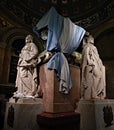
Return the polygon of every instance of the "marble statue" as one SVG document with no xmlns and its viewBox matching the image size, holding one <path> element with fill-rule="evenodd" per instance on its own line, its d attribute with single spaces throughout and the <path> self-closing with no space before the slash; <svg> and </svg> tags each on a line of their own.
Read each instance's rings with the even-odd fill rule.
<svg viewBox="0 0 114 130">
<path fill-rule="evenodd" d="M 25 43 L 26 43 L 24 47 L 23 47 L 19 56 L 19 59 L 17 67 L 17 74 L 16 83 L 17 91 L 15 92 L 13 97 L 21 98 L 28 97 L 28 98 L 35 97 L 37 95 L 38 85 L 38 75 L 37 71 L 38 57 L 38 50 L 37 46 L 33 42 L 33 37 L 31 35 L 27 35 L 25 39 Z"/>
<path fill-rule="evenodd" d="M 105 68 L 99 56 L 97 49 L 94 45 L 94 39 L 92 35 L 88 34 L 88 36 L 84 38 L 83 43 L 82 60 L 82 73 L 81 90 L 81 98 L 84 99 L 104 99 L 106 97 L 105 82 Z"/>
</svg>

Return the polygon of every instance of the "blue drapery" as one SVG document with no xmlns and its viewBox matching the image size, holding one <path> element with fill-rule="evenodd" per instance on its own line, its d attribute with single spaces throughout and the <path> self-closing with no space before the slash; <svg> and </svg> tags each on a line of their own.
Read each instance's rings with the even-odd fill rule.
<svg viewBox="0 0 114 130">
<path fill-rule="evenodd" d="M 68 63 L 64 55 L 62 54 L 64 53 L 69 55 L 70 54 L 77 49 L 80 44 L 81 40 L 82 40 L 85 33 L 86 32 L 85 29 L 81 28 L 81 27 L 74 24 L 69 18 L 65 18 L 58 14 L 56 10 L 52 7 L 40 20 L 37 24 L 33 29 L 34 32 L 39 36 L 40 36 L 40 30 L 45 27 L 47 26 L 48 30 L 48 36 L 46 44 L 46 50 L 49 51 L 54 51 L 59 52 L 53 56 L 49 61 L 47 64 L 48 69 L 51 69 L 56 70 L 58 78 L 60 79 L 60 86 L 59 91 L 60 91 L 65 94 L 68 94 L 69 90 L 70 88 L 71 90 L 72 84 L 71 78 L 70 76 Z"/>
<path fill-rule="evenodd" d="M 59 42 L 59 38 L 60 38 L 63 26 L 63 23 L 64 17 L 63 17 L 57 13 L 57 12 L 53 6 L 42 18 L 33 29 L 34 32 L 38 35 L 40 35 L 40 29 L 41 29 L 47 26 L 48 28 L 48 37 L 46 45 L 46 50 L 49 51 L 55 50 L 59 51 L 60 49 Z"/>
</svg>

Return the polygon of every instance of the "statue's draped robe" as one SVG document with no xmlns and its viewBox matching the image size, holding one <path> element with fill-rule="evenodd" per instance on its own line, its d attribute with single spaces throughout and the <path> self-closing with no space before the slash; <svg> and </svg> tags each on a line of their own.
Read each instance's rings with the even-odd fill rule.
<svg viewBox="0 0 114 130">
<path fill-rule="evenodd" d="M 103 65 L 98 53 L 97 49 L 93 44 L 89 43 L 88 43 L 84 45 L 84 48 L 82 53 L 83 59 L 82 70 L 82 74 L 81 91 L 81 97 L 85 99 L 104 99 L 106 95 L 106 93 L 105 86 L 106 88 L 105 79 L 105 69 L 104 65 Z"/>
<path fill-rule="evenodd" d="M 37 69 L 36 64 L 37 66 L 37 60 L 38 50 L 35 44 L 33 43 L 27 43 L 22 49 L 20 54 L 18 63 L 17 68 L 17 72 L 16 85 L 17 89 L 18 89 L 16 93 L 18 93 L 22 94 L 26 96 L 34 96 L 36 93 L 38 85 L 37 74 Z"/>
</svg>

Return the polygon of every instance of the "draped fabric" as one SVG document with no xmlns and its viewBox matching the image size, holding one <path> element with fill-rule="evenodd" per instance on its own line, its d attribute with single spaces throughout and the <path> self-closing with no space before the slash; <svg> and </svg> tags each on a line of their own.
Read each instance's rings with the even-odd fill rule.
<svg viewBox="0 0 114 130">
<path fill-rule="evenodd" d="M 86 31 L 81 27 L 76 25 L 68 18 L 64 18 L 64 25 L 60 39 L 59 43 L 60 41 L 61 52 L 68 54 L 70 54 L 78 48 L 83 37 Z"/>
<path fill-rule="evenodd" d="M 71 89 L 72 85 L 72 83 L 70 75 L 68 63 L 64 55 L 63 55 L 64 53 L 69 55 L 70 54 L 75 50 L 77 49 L 80 44 L 81 41 L 85 33 L 85 30 L 82 28 L 78 26 L 73 23 L 72 22 L 69 18 L 65 18 L 58 14 L 56 10 L 52 7 L 42 18 L 37 24 L 34 28 L 33 30 L 40 36 L 40 30 L 45 27 L 47 26 L 48 30 L 48 36 L 46 46 L 46 50 L 49 51 L 61 52 L 56 54 L 52 57 L 48 63 L 48 69 L 55 69 L 60 80 L 60 86 L 59 91 L 66 94 L 68 93 L 69 89 Z M 63 91 L 63 87 L 61 86 L 65 86 Z"/>
<path fill-rule="evenodd" d="M 61 35 L 63 24 L 64 17 L 63 17 L 57 13 L 57 12 L 53 7 L 48 11 L 50 12 L 48 12 L 44 15 L 33 29 L 36 34 L 38 34 L 39 37 L 40 35 L 40 29 L 41 29 L 47 26 L 48 28 L 48 37 L 46 45 L 46 49 L 47 51 L 58 50 L 56 51 L 60 50 L 59 41 L 59 39 Z"/>
<path fill-rule="evenodd" d="M 69 90 L 70 88 L 71 90 L 72 85 L 71 78 L 69 70 L 69 68 L 67 60 L 63 54 L 64 53 L 59 52 L 55 54 L 50 60 L 47 64 L 47 67 L 50 69 L 56 70 L 58 78 L 59 78 L 60 82 L 60 84 L 59 91 L 63 93 L 68 94 Z"/>
</svg>

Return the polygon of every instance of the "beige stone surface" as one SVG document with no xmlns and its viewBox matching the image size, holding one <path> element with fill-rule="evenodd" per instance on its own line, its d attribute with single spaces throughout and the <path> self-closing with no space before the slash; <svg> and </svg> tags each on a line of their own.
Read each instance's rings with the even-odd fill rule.
<svg viewBox="0 0 114 130">
<path fill-rule="evenodd" d="M 102 62 L 102 61 L 99 56 L 97 48 L 94 45 L 94 39 L 92 35 L 89 35 L 88 38 L 84 39 L 88 41 L 86 42 L 83 42 L 83 46 L 82 57 L 83 61 L 82 59 L 82 70 L 81 91 L 81 98 L 88 100 L 89 99 L 104 99 L 106 96 L 106 83 L 105 79 L 106 81 L 105 72 L 105 67 Z"/>
<path fill-rule="evenodd" d="M 107 99 L 103 100 L 96 99 L 92 100 L 80 100 L 79 104 L 81 117 L 81 122 L 80 126 L 81 126 L 80 130 L 114 130 L 114 120 L 111 121 L 112 125 L 107 127 L 107 125 L 104 119 L 104 110 L 103 112 L 104 107 L 107 107 L 108 105 L 108 109 L 110 107 L 112 108 L 113 116 L 114 114 L 114 100 Z M 110 114 L 109 112 L 106 116 L 108 117 L 108 122 L 110 119 Z"/>
<path fill-rule="evenodd" d="M 34 104 L 32 103 L 36 104 L 41 103 L 42 104 L 43 103 L 41 98 L 21 98 L 17 99 L 12 97 L 12 98 L 9 99 L 10 104 L 11 103 L 15 103 L 20 104 L 21 103 L 22 104 L 31 103 Z"/>
<path fill-rule="evenodd" d="M 74 111 L 76 106 L 76 101 L 79 100 L 80 96 L 80 68 L 76 66 L 70 65 L 70 71 L 72 80 L 72 84 L 73 84 L 72 88 L 69 94 L 67 95 L 65 95 L 59 92 L 59 82 L 57 78 L 57 76 L 54 70 L 48 70 L 46 66 L 46 64 L 40 67 L 40 85 L 43 90 L 43 99 L 44 107 L 43 111 L 48 112 L 56 113 L 59 112 L 65 112 Z"/>
<path fill-rule="evenodd" d="M 43 100 L 39 99 L 40 100 L 35 102 L 29 99 L 29 103 L 28 104 L 28 100 L 27 98 L 27 102 L 25 98 L 24 100 L 22 99 L 21 101 L 17 103 L 9 102 L 7 104 L 5 117 L 4 130 L 38 130 L 39 128 L 39 127 L 36 121 L 37 115 L 38 114 L 42 113 L 43 103 L 42 105 L 42 101 Z M 11 111 L 9 114 L 11 114 L 12 120 L 10 117 L 9 120 L 11 123 L 14 116 L 13 124 L 13 127 L 12 127 L 7 123 L 8 121 L 8 112 L 9 108 L 11 108 L 12 107 L 14 111 L 14 115 Z"/>
</svg>

